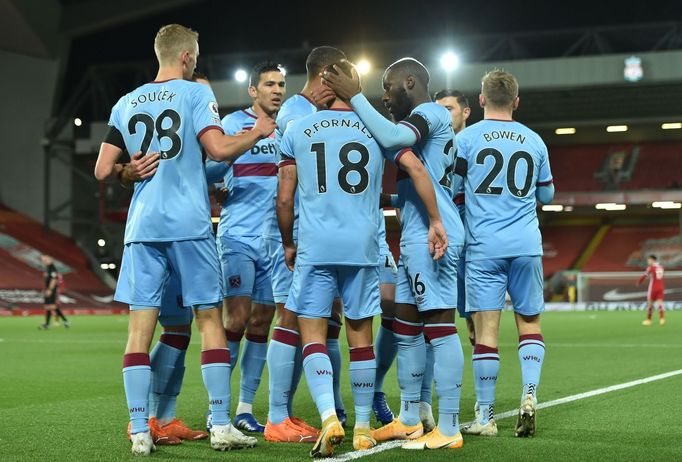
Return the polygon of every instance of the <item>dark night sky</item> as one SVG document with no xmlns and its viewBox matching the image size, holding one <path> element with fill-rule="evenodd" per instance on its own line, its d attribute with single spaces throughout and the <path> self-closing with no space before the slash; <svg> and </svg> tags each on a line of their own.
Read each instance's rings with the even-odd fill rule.
<svg viewBox="0 0 682 462">
<path fill-rule="evenodd" d="M 77 83 L 89 65 L 125 61 L 150 60 L 150 67 L 154 64 L 153 39 L 160 26 L 175 22 L 191 27 L 200 33 L 200 53 L 206 55 L 271 50 L 271 58 L 279 60 L 277 51 L 325 44 L 341 46 L 358 43 L 378 65 L 385 65 L 410 52 L 400 49 L 391 52 L 392 56 L 376 56 L 371 53 L 374 41 L 411 41 L 415 43 L 434 44 L 434 50 L 441 44 L 456 42 L 458 36 L 553 30 L 568 28 L 682 21 L 682 1 L 571 1 L 534 0 L 516 1 L 487 0 L 483 1 L 450 1 L 434 0 L 385 2 L 367 0 L 274 2 L 270 1 L 236 2 L 225 0 L 203 0 L 196 3 L 76 39 L 72 44 L 64 89 L 66 96 Z M 303 62 L 293 63 L 280 60 L 288 68 L 300 73 Z M 198 68 L 206 72 L 200 56 Z M 428 56 L 414 56 L 428 62 Z M 475 55 L 463 59 L 476 60 Z"/>
<path fill-rule="evenodd" d="M 200 32 L 201 54 L 297 48 L 305 41 L 312 45 L 362 42 L 369 47 L 375 40 L 435 40 L 454 35 L 486 34 L 623 24 L 682 20 L 682 1 L 594 1 L 590 2 L 545 0 L 507 1 L 492 0 L 467 2 L 431 0 L 407 2 L 361 1 L 350 0 L 329 2 L 275 2 L 267 1 L 241 2 L 206 0 L 76 40 L 73 44 L 71 56 L 74 64 L 82 62 L 143 59 L 153 56 L 152 44 L 155 33 L 161 25 L 177 21 Z"/>
</svg>

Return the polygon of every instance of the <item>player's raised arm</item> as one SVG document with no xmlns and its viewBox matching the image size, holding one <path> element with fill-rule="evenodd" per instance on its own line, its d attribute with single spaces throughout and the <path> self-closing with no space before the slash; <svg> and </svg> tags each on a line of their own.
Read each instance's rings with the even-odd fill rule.
<svg viewBox="0 0 682 462">
<path fill-rule="evenodd" d="M 422 117 L 416 114 L 410 115 L 401 108 L 387 106 L 395 120 L 401 120 L 398 124 L 389 121 L 373 107 L 361 92 L 359 77 L 355 68 L 351 70 L 353 76 L 349 76 L 335 68 L 337 73 L 327 71 L 323 72 L 323 79 L 326 85 L 333 89 L 342 99 L 349 101 L 355 111 L 376 139 L 384 148 L 393 149 L 408 147 L 413 145 L 428 134 L 428 125 Z M 383 77 L 384 94 L 383 99 L 385 105 L 390 99 L 389 95 L 394 92 L 404 90 L 401 86 L 406 85 L 409 90 L 417 88 L 420 97 L 425 89 L 426 95 L 425 101 L 430 101 L 426 87 L 428 83 L 428 76 L 418 75 L 420 70 L 411 65 L 412 60 L 402 60 L 389 67 Z"/>
<path fill-rule="evenodd" d="M 267 137 L 273 132 L 276 127 L 275 121 L 271 117 L 263 116 L 259 116 L 252 130 L 246 132 L 242 134 L 232 136 L 223 134 L 218 130 L 206 130 L 200 137 L 200 141 L 206 152 L 210 158 L 216 161 L 227 161 L 232 162 L 255 145 L 260 140 Z"/>
<path fill-rule="evenodd" d="M 448 246 L 448 238 L 442 222 L 432 182 L 428 173 L 421 162 L 410 149 L 405 149 L 396 156 L 396 162 L 400 168 L 406 172 L 411 178 L 417 193 L 424 204 L 429 220 L 429 249 L 435 260 L 441 258 L 445 252 Z"/>
</svg>

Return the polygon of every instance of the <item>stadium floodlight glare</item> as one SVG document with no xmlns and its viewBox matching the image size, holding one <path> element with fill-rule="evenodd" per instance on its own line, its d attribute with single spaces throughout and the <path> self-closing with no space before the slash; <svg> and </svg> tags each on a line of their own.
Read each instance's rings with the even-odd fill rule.
<svg viewBox="0 0 682 462">
<path fill-rule="evenodd" d="M 543 205 L 542 207 L 542 211 L 553 212 L 560 212 L 564 210 L 564 206 L 559 204 L 550 204 L 548 205 Z"/>
<path fill-rule="evenodd" d="M 114 263 L 109 263 L 107 268 L 111 270 L 116 269 L 116 264 Z"/>
<path fill-rule="evenodd" d="M 104 247 L 106 245 L 106 241 L 103 239 L 99 239 L 97 242 L 99 247 Z"/>
<path fill-rule="evenodd" d="M 101 269 L 106 269 L 104 270 L 108 269 L 109 265 L 106 263 L 101 263 L 100 265 Z"/>
<path fill-rule="evenodd" d="M 356 67 L 357 70 L 360 75 L 364 75 L 368 73 L 371 68 L 371 66 L 370 62 L 366 59 L 362 59 L 357 62 Z"/>
<path fill-rule="evenodd" d="M 453 52 L 449 51 L 441 56 L 440 62 L 441 66 L 445 71 L 450 72 L 455 70 L 459 65 L 459 59 L 458 55 Z"/>
<path fill-rule="evenodd" d="M 565 212 L 572 212 L 574 210 L 573 206 L 565 206 L 564 209 Z"/>
<path fill-rule="evenodd" d="M 570 127 L 566 127 L 564 128 L 558 128 L 555 130 L 555 134 L 558 135 L 571 135 L 576 133 L 576 128 Z"/>
<path fill-rule="evenodd" d="M 678 202 L 668 201 L 658 201 L 652 203 L 652 207 L 656 208 L 665 209 L 678 209 L 682 208 L 682 203 Z"/>
<path fill-rule="evenodd" d="M 248 76 L 247 72 L 243 69 L 239 69 L 235 72 L 234 77 L 236 81 L 242 83 L 246 81 L 248 77 Z"/>
<path fill-rule="evenodd" d="M 608 203 L 599 203 L 595 205 L 595 208 L 599 210 L 614 211 L 624 210 L 627 208 L 626 204 Z"/>
<path fill-rule="evenodd" d="M 611 125 L 613 126 L 608 126 L 606 127 L 606 131 L 610 133 L 617 132 L 625 132 L 629 129 L 627 125 Z"/>
<path fill-rule="evenodd" d="M 82 124 L 82 120 L 79 118 L 74 118 L 74 124 L 75 126 L 80 127 Z"/>
<path fill-rule="evenodd" d="M 395 209 L 391 209 L 389 210 L 383 210 L 383 213 L 385 217 L 391 216 L 396 217 L 397 215 L 396 211 Z"/>
<path fill-rule="evenodd" d="M 661 126 L 661 128 L 665 130 L 672 129 L 682 129 L 682 123 L 678 122 L 674 123 L 663 123 Z"/>
</svg>

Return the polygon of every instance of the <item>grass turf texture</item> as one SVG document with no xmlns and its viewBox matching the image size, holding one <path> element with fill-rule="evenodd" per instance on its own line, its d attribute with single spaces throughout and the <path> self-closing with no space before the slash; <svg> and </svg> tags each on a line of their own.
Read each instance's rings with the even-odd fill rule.
<svg viewBox="0 0 682 462">
<path fill-rule="evenodd" d="M 125 432 L 128 417 L 122 383 L 121 366 L 128 317 L 124 316 L 72 317 L 72 329 L 54 328 L 45 332 L 36 329 L 41 317 L 0 319 L 0 423 L 0 458 L 4 461 L 27 460 L 128 460 L 132 458 Z M 682 386 L 682 375 L 538 411 L 538 434 L 532 439 L 513 438 L 514 417 L 498 421 L 498 438 L 466 437 L 463 449 L 434 451 L 421 455 L 395 448 L 363 459 L 394 462 L 422 456 L 434 461 L 465 457 L 476 461 L 489 460 L 680 460 L 682 426 L 675 411 Z M 587 313 L 545 313 L 543 320 L 543 331 L 548 349 L 538 394 L 542 402 L 682 368 L 682 312 L 667 312 L 667 326 L 642 327 L 643 312 Z M 311 445 L 266 443 L 260 438 L 256 449 L 225 453 L 211 451 L 208 442 L 186 442 L 177 447 L 160 446 L 153 457 L 160 460 L 199 460 L 282 461 L 306 459 Z M 497 388 L 497 412 L 517 408 L 521 391 L 515 327 L 511 313 L 504 313 L 500 339 L 501 368 Z M 178 415 L 194 428 L 203 428 L 207 399 L 201 380 L 199 335 L 195 332 L 187 357 L 187 369 L 183 389 L 178 401 Z M 457 320 L 466 357 L 460 419 L 467 422 L 473 418 L 474 392 L 470 359 L 472 350 L 465 337 L 463 321 Z M 349 418 L 346 441 L 335 455 L 351 451 L 353 411 L 347 368 L 347 347 L 342 349 L 344 359 L 343 394 Z M 303 378 L 296 397 L 295 413 L 318 426 L 319 420 Z M 253 408 L 259 420 L 265 424 L 267 409 L 267 367 Z M 385 391 L 394 412 L 399 409 L 399 391 L 393 367 L 387 378 Z M 238 396 L 238 369 L 232 376 L 233 414 Z"/>
</svg>

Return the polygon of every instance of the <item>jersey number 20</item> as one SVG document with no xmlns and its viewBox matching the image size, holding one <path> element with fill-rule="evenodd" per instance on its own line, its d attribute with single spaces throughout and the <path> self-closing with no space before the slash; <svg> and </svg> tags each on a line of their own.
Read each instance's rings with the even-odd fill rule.
<svg viewBox="0 0 682 462">
<path fill-rule="evenodd" d="M 522 151 L 517 151 L 510 156 L 507 168 L 506 181 L 509 192 L 516 197 L 525 197 L 528 193 L 531 187 L 534 170 L 534 165 L 532 157 L 529 153 Z M 501 195 L 504 187 L 492 186 L 492 184 L 502 170 L 504 165 L 504 158 L 501 152 L 493 148 L 486 148 L 479 152 L 476 157 L 476 164 L 483 165 L 488 157 L 493 157 L 494 161 L 493 168 L 475 190 L 475 194 L 496 195 Z M 520 160 L 524 160 L 527 166 L 526 178 L 521 188 L 517 186 L 515 177 L 517 168 Z"/>
<path fill-rule="evenodd" d="M 338 173 L 338 183 L 342 190 L 350 194 L 357 194 L 361 193 L 367 189 L 369 182 L 369 174 L 366 167 L 369 161 L 369 152 L 366 146 L 357 142 L 351 142 L 343 145 L 339 152 L 339 157 L 342 167 Z M 327 193 L 326 159 L 325 155 L 326 149 L 325 143 L 315 143 L 311 145 L 311 152 L 316 155 L 317 176 L 318 184 L 318 193 Z M 351 184 L 348 180 L 348 174 L 356 171 L 360 178 L 356 184 Z M 358 162 L 354 162 L 350 160 L 349 156 L 352 151 L 356 151 L 360 153 L 360 158 Z"/>
</svg>

